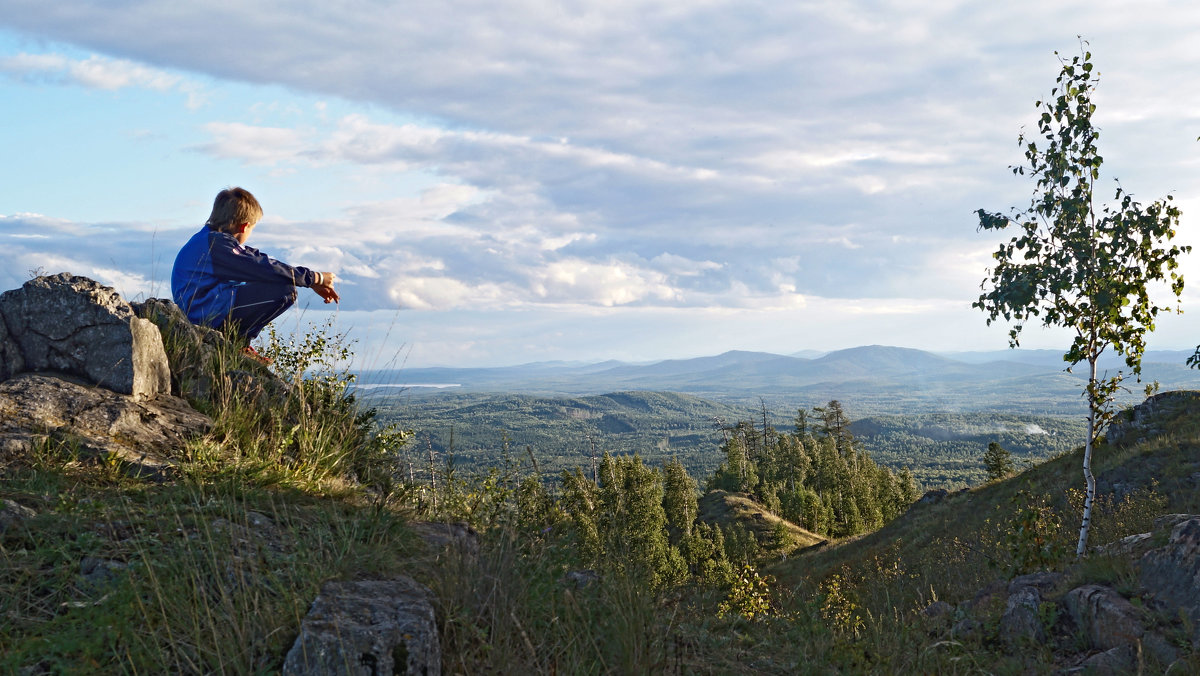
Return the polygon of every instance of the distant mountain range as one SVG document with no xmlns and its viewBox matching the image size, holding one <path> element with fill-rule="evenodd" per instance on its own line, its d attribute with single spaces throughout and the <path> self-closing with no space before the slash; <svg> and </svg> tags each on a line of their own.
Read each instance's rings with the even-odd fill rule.
<svg viewBox="0 0 1200 676">
<path fill-rule="evenodd" d="M 403 388 L 410 397 L 437 391 L 494 392 L 574 396 L 636 390 L 681 392 L 727 402 L 744 402 L 760 399 L 774 407 L 809 407 L 837 398 L 858 414 L 986 410 L 1056 415 L 1082 412 L 1083 368 L 1067 374 L 1061 353 L 1053 350 L 1023 350 L 937 354 L 915 349 L 874 345 L 840 350 L 810 357 L 734 350 L 715 356 L 637 364 L 610 361 L 593 364 L 537 363 L 497 368 L 426 368 L 361 372 L 359 385 L 369 388 Z M 1200 372 L 1185 366 L 1188 351 L 1147 352 L 1143 362 L 1143 383 L 1158 381 L 1163 389 L 1200 389 Z M 1142 386 L 1131 381 L 1122 403 L 1135 403 L 1143 398 Z M 1107 359 L 1101 366 L 1114 371 L 1120 364 L 1119 359 Z"/>
</svg>

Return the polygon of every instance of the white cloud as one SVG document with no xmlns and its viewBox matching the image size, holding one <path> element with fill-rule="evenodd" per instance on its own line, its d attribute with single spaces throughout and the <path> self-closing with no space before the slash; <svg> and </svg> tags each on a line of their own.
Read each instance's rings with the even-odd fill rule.
<svg viewBox="0 0 1200 676">
<path fill-rule="evenodd" d="M 258 126 L 235 122 L 231 123 L 213 122 L 205 125 L 205 129 L 213 136 L 213 141 L 197 148 L 218 157 L 228 159 L 237 159 L 253 164 L 273 165 L 304 160 L 302 155 L 309 146 L 302 131 L 296 129 Z"/>
<path fill-rule="evenodd" d="M 400 309 L 430 310 L 450 310 L 465 307 L 478 307 L 496 303 L 504 300 L 506 295 L 500 287 L 494 284 L 485 284 L 473 286 L 452 278 L 444 277 L 412 277 L 395 278 L 389 282 L 388 294 Z"/>
<path fill-rule="evenodd" d="M 567 302 L 579 304 L 594 304 L 606 307 L 630 304 L 645 300 L 672 301 L 679 299 L 681 293 L 669 284 L 665 275 L 626 263 L 616 261 L 601 263 L 573 259 L 553 262 L 530 273 L 534 295 L 552 302 Z"/>
<path fill-rule="evenodd" d="M 92 55 L 85 59 L 72 59 L 59 54 L 38 54 L 21 53 L 0 59 L 0 71 L 16 78 L 37 81 L 47 81 L 73 84 L 93 89 L 112 91 L 128 88 L 139 88 L 163 92 L 175 90 L 185 94 L 188 98 L 188 108 L 196 108 L 203 103 L 207 95 L 197 83 L 185 80 L 181 76 L 128 60 Z"/>
<path fill-rule="evenodd" d="M 653 258 L 650 262 L 660 269 L 672 274 L 682 276 L 696 276 L 708 271 L 721 270 L 725 265 L 709 260 L 698 261 L 665 252 Z"/>
</svg>

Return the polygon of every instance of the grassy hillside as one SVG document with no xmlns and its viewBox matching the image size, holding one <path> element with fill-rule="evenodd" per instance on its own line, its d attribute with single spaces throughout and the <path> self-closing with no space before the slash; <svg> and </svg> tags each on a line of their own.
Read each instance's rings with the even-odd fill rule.
<svg viewBox="0 0 1200 676">
<path fill-rule="evenodd" d="M 943 643 L 949 636 L 933 630 L 919 612 L 937 599 L 955 604 L 974 598 L 992 581 L 1012 578 L 1030 554 L 1029 540 L 1017 534 L 1016 523 L 1034 523 L 1046 540 L 1038 555 L 1039 567 L 1066 571 L 1075 583 L 1129 581 L 1129 563 L 1097 555 L 1080 564 L 1073 557 L 1082 505 L 1081 448 L 1026 470 L 1009 479 L 950 494 L 939 503 L 914 505 L 907 514 L 873 533 L 803 553 L 768 567 L 779 583 L 811 598 L 834 599 L 843 612 L 839 619 L 856 637 L 847 660 L 854 670 L 897 674 L 924 664 L 975 665 L 996 673 L 1046 673 L 1053 670 L 1055 657 L 1044 649 L 1023 655 L 1005 655 L 989 632 L 971 639 Z M 1200 398 L 1150 425 L 1160 432 L 1132 444 L 1115 447 L 1100 443 L 1094 458 L 1099 494 L 1089 544 L 1092 549 L 1132 534 L 1149 531 L 1156 516 L 1172 513 L 1200 514 Z M 1193 652 L 1191 669 L 1200 666 Z M 838 588 L 831 598 L 831 584 Z"/>
<path fill-rule="evenodd" d="M 516 461 L 476 475 L 442 465 L 434 487 L 425 477 L 410 483 L 402 465 L 404 436 L 371 427 L 347 394 L 344 377 L 319 369 L 317 379 L 295 381 L 270 403 L 244 374 L 262 371 L 233 352 L 222 355 L 211 399 L 195 403 L 214 416 L 214 428 L 178 451 L 176 475 L 164 483 L 125 475 L 118 464 L 85 456 L 68 440 L 46 437 L 26 454 L 3 456 L 0 491 L 0 673 L 276 673 L 321 583 L 410 575 L 433 589 L 446 673 L 682 673 L 725 674 L 861 673 L 1051 673 L 1057 657 L 1043 646 L 1008 652 L 988 626 L 971 638 L 953 636 L 920 612 L 935 600 L 962 601 L 996 579 L 1007 579 L 1029 562 L 1029 523 L 1050 546 L 1037 548 L 1037 565 L 1068 571 L 1073 580 L 1129 581 L 1129 565 L 1099 555 L 1077 565 L 1067 553 L 1076 529 L 1079 451 L 1067 452 L 1009 479 L 950 494 L 938 504 L 918 505 L 874 533 L 827 544 L 740 495 L 715 492 L 688 506 L 688 481 L 668 492 L 661 471 L 625 462 L 621 482 L 546 488 L 547 470 Z M 1099 446 L 1096 465 L 1101 490 L 1092 542 L 1095 546 L 1144 529 L 1162 512 L 1200 512 L 1200 404 L 1193 403 L 1149 424 L 1156 432 L 1123 447 Z M 691 397 L 624 392 L 572 402 L 519 398 L 457 415 L 540 420 L 549 415 L 609 427 L 621 435 L 630 412 L 704 417 L 715 409 Z M 862 437 L 891 429 L 939 443 L 986 436 L 991 431 L 968 417 L 915 417 L 863 420 Z M 469 521 L 481 534 L 478 556 L 440 555 L 422 543 L 411 523 L 418 518 Z M 276 352 L 276 366 L 319 358 L 319 340 Z M 999 421 L 1017 446 L 1037 419 L 1015 416 Z M 1185 668 L 1200 668 L 1195 650 L 1182 642 Z M 672 574 L 646 577 L 645 562 L 656 561 Z M 665 518 L 682 513 L 693 534 Z M 725 555 L 716 553 L 717 531 L 725 533 Z M 748 532 L 759 547 L 749 547 L 737 534 Z"/>
<path fill-rule="evenodd" d="M 699 520 L 712 525 L 719 525 L 725 528 L 736 526 L 751 532 L 759 542 L 772 544 L 777 553 L 786 555 L 797 550 L 826 542 L 825 538 L 795 525 L 777 516 L 745 494 L 715 490 L 706 493 L 699 501 Z"/>
</svg>

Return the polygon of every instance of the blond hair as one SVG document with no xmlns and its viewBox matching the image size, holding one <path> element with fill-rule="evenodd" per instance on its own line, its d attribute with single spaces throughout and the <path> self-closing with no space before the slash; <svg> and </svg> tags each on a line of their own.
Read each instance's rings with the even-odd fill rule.
<svg viewBox="0 0 1200 676">
<path fill-rule="evenodd" d="M 215 198 L 211 214 L 206 224 L 209 229 L 236 235 L 236 229 L 244 223 L 255 224 L 261 219 L 263 211 L 257 199 L 248 191 L 239 187 L 233 187 L 221 190 Z"/>
</svg>

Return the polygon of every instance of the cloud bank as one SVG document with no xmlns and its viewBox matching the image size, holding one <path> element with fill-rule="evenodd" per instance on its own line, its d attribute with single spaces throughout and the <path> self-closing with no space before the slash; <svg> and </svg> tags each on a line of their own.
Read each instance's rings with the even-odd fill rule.
<svg viewBox="0 0 1200 676">
<path fill-rule="evenodd" d="M 0 25 L 43 42 L 0 55 L 0 72 L 21 86 L 71 86 L 106 92 L 186 93 L 191 107 L 176 151 L 210 175 L 246 176 L 265 186 L 267 217 L 251 244 L 291 262 L 339 272 L 346 312 L 506 313 L 513 335 L 546 325 L 534 317 L 646 312 L 647 328 L 668 334 L 688 311 L 699 317 L 756 312 L 792 327 L 799 347 L 820 347 L 814 326 L 853 315 L 874 318 L 874 333 L 887 335 L 902 317 L 925 315 L 933 339 L 939 321 L 983 321 L 968 311 L 995 244 L 975 231 L 974 210 L 1026 205 L 1030 187 L 1005 169 L 1021 159 L 1015 136 L 1054 81 L 1056 50 L 1074 54 L 1084 33 L 1103 74 L 1098 103 L 1106 158 L 1130 190 L 1146 201 L 1174 191 L 1183 205 L 1200 202 L 1200 167 L 1192 144 L 1200 127 L 1200 90 L 1184 86 L 1200 64 L 1194 45 L 1200 10 L 1169 2 L 977 3 L 949 0 L 925 3 L 650 1 L 563 4 L 462 2 L 387 4 L 358 0 L 329 3 L 125 2 L 119 12 L 93 2 L 12 0 L 0 6 Z M 74 265 L 146 293 L 168 274 L 173 251 L 203 219 L 205 195 L 196 196 L 198 218 L 155 229 L 133 214 L 117 225 L 31 216 L 18 198 L 0 202 L 0 263 L 8 267 Z M 154 232 L 162 248 L 150 257 L 139 242 Z M 293 202 L 322 207 L 310 218 L 288 209 Z M 804 316 L 840 304 L 846 310 L 809 322 Z"/>
</svg>

